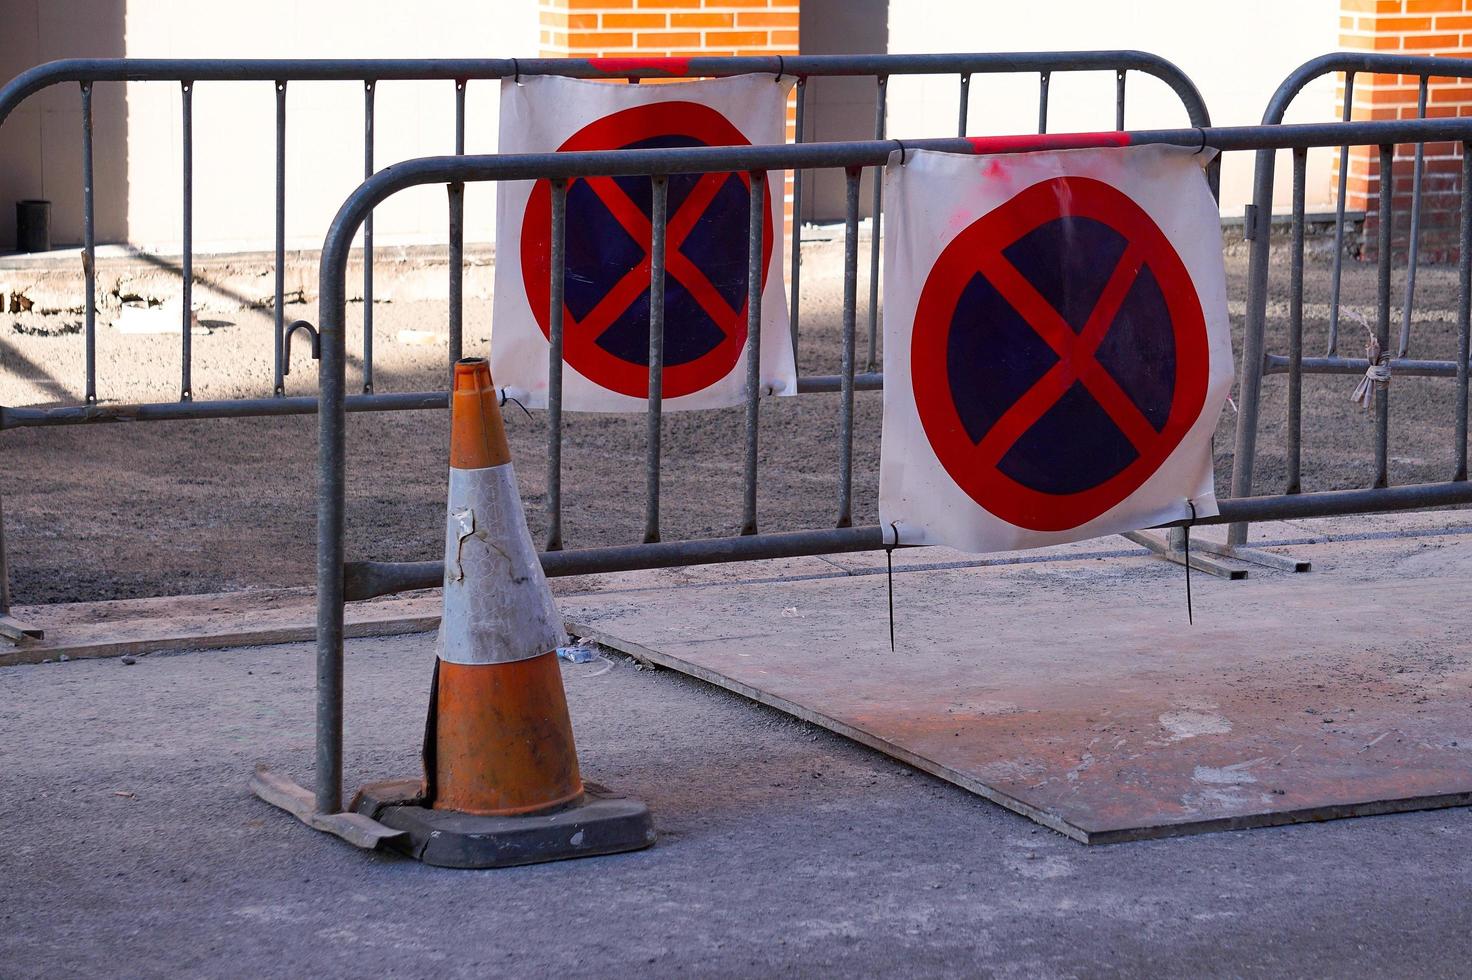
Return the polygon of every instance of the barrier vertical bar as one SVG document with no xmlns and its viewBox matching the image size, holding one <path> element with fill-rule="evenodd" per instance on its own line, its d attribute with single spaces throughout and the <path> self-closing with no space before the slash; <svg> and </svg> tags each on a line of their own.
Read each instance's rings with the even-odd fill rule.
<svg viewBox="0 0 1472 980">
<path fill-rule="evenodd" d="M 760 339 L 764 233 L 766 214 L 766 173 L 752 170 L 749 174 L 749 211 L 747 285 L 746 388 L 744 503 L 741 534 L 754 535 L 758 529 L 757 506 L 758 431 L 761 371 L 760 366 Z"/>
<path fill-rule="evenodd" d="M 82 129 L 83 143 L 82 149 L 84 226 L 84 241 L 83 258 L 85 299 L 85 367 L 84 400 L 88 405 L 96 403 L 96 294 L 95 239 L 92 82 L 81 82 Z"/>
<path fill-rule="evenodd" d="M 800 327 L 800 280 L 802 237 L 802 199 L 803 169 L 797 168 L 793 172 L 792 252 L 790 259 L 790 328 L 794 362 L 796 367 L 799 347 Z M 806 76 L 799 76 L 796 85 L 795 143 L 804 143 Z"/>
<path fill-rule="evenodd" d="M 465 184 L 457 181 L 447 185 L 449 204 L 449 283 L 448 348 L 450 369 L 463 355 L 464 205 Z M 455 91 L 455 155 L 463 157 L 465 150 L 465 109 L 466 79 L 457 79 Z"/>
<path fill-rule="evenodd" d="M 567 180 L 558 178 L 551 180 L 551 225 L 549 307 L 548 419 L 549 437 L 548 464 L 547 533 L 545 551 L 559 551 L 563 548 L 561 492 L 564 297 L 564 278 L 566 235 L 566 208 Z"/>
<path fill-rule="evenodd" d="M 1301 446 L 1304 262 L 1305 214 L 1305 194 L 1307 149 L 1293 150 L 1292 221 L 1292 242 L 1290 264 L 1290 309 L 1288 401 L 1288 447 L 1286 493 L 1299 493 L 1301 489 Z"/>
<path fill-rule="evenodd" d="M 181 132 L 183 189 L 182 212 L 182 258 L 181 401 L 192 401 L 192 160 L 192 81 L 186 80 L 181 83 L 182 115 L 182 128 Z"/>
<path fill-rule="evenodd" d="M 284 336 L 285 198 L 286 194 L 286 80 L 278 80 L 275 85 L 276 105 L 275 184 L 275 256 L 273 338 L 274 378 L 274 393 L 278 396 L 284 395 L 283 352 Z"/>
<path fill-rule="evenodd" d="M 1044 71 L 1040 73 L 1038 133 L 1043 134 L 1047 133 L 1048 119 L 1048 113 L 1049 91 L 1051 72 Z"/>
<path fill-rule="evenodd" d="M 1347 181 L 1350 164 L 1348 143 L 1339 146 L 1339 177 L 1336 207 L 1335 239 L 1330 292 L 1327 356 L 1334 356 L 1337 352 L 1344 245 Z M 1344 101 L 1341 120 L 1349 123 L 1352 113 L 1355 72 L 1348 70 L 1345 74 Z"/>
<path fill-rule="evenodd" d="M 10 612 L 12 596 L 11 591 L 11 582 L 4 524 L 3 503 L 3 495 L 0 495 L 0 617 Z"/>
<path fill-rule="evenodd" d="M 846 207 L 844 259 L 844 280 L 840 436 L 840 454 L 837 527 L 852 526 L 852 466 L 854 427 L 854 385 L 855 363 L 859 201 L 861 172 L 860 168 L 847 168 L 846 173 Z"/>
<path fill-rule="evenodd" d="M 1126 73 L 1122 70 L 1116 70 L 1116 114 L 1115 129 L 1122 132 L 1125 128 Z"/>
<path fill-rule="evenodd" d="M 971 81 L 971 75 L 963 72 L 960 76 L 959 109 L 957 136 L 963 138 L 967 135 L 969 112 L 969 89 Z"/>
<path fill-rule="evenodd" d="M 1468 476 L 1468 404 L 1469 360 L 1472 356 L 1472 260 L 1472 203 L 1472 142 L 1464 142 L 1462 146 L 1460 231 L 1458 265 L 1459 271 L 1458 345 L 1455 467 L 1453 480 L 1466 480 Z"/>
<path fill-rule="evenodd" d="M 1393 145 L 1384 144 L 1379 147 L 1378 266 L 1377 314 L 1375 335 L 1383 353 L 1389 351 L 1390 329 L 1391 255 L 1393 223 Z M 1388 384 L 1375 392 L 1375 453 L 1376 473 L 1373 487 L 1388 487 L 1388 438 L 1389 388 Z"/>
<path fill-rule="evenodd" d="M 373 390 L 373 214 L 371 209 L 363 223 L 362 242 L 363 268 L 363 385 L 362 389 L 365 394 L 371 394 Z M 364 179 L 374 174 L 374 108 L 376 81 L 365 79 L 364 124 Z"/>
<path fill-rule="evenodd" d="M 5 542 L 3 508 L 3 503 L 0 503 L 0 615 L 5 615 L 9 613 L 11 605 L 10 572 Z"/>
<path fill-rule="evenodd" d="M 1396 357 L 1406 357 L 1409 350 L 1411 323 L 1417 274 L 1422 203 L 1422 190 L 1425 143 L 1420 141 L 1415 145 L 1413 175 L 1413 189 L 1408 246 L 1406 282 L 1399 339 Z M 1425 118 L 1427 101 L 1428 77 L 1423 75 L 1419 79 L 1417 118 Z"/>
<path fill-rule="evenodd" d="M 1265 355 L 1265 330 L 1270 244 L 1269 222 L 1274 180 L 1275 152 L 1271 150 L 1258 150 L 1255 155 L 1253 203 L 1244 226 L 1244 234 L 1252 242 L 1249 260 L 1247 309 L 1238 393 L 1239 416 L 1236 430 L 1230 495 L 1235 498 L 1251 496 L 1261 384 Z M 1239 547 L 1247 542 L 1248 524 L 1239 522 L 1228 525 L 1227 542 L 1229 547 Z"/>
<path fill-rule="evenodd" d="M 320 271 L 319 338 L 320 346 L 318 424 L 318 489 L 316 668 L 315 810 L 319 815 L 339 812 L 342 808 L 345 462 L 346 265 L 347 242 L 338 249 L 330 233 L 324 246 Z"/>
<path fill-rule="evenodd" d="M 877 370 L 878 360 L 877 355 L 879 304 L 880 247 L 882 216 L 882 185 L 883 167 L 875 167 L 873 171 L 868 328 L 866 371 L 871 373 Z M 885 139 L 888 76 L 880 75 L 878 79 L 878 94 L 876 114 L 875 139 L 880 140 Z"/>
<path fill-rule="evenodd" d="M 662 421 L 662 380 L 664 356 L 666 237 L 667 233 L 667 176 L 656 175 L 651 178 L 652 201 L 651 212 L 650 288 L 647 427 L 646 444 L 646 523 L 644 541 L 650 543 L 659 542 Z"/>
</svg>

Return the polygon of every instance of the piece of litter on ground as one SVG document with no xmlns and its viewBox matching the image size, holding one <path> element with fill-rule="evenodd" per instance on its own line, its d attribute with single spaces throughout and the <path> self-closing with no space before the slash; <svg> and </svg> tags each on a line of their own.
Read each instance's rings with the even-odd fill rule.
<svg viewBox="0 0 1472 980">
<path fill-rule="evenodd" d="M 784 618 L 798 618 L 800 615 L 796 607 L 787 607 L 782 610 L 781 615 Z"/>
<path fill-rule="evenodd" d="M 597 644 L 586 637 L 571 646 L 557 648 L 558 658 L 565 662 L 576 664 L 584 664 L 589 663 L 598 658 Z"/>
<path fill-rule="evenodd" d="M 135 794 L 130 791 L 114 791 L 112 795 L 116 797 L 125 798 L 134 798 Z"/>
<path fill-rule="evenodd" d="M 137 662 L 135 657 L 130 655 L 128 656 L 124 656 L 120 659 L 123 665 L 133 665 Z"/>
<path fill-rule="evenodd" d="M 418 329 L 403 329 L 396 332 L 396 340 L 403 344 L 420 346 L 434 344 L 438 339 L 438 334 L 433 331 Z"/>
</svg>

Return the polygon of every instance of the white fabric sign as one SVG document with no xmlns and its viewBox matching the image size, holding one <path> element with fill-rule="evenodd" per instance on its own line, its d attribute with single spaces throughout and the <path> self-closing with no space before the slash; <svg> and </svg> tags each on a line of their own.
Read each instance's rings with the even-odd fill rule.
<svg viewBox="0 0 1472 980">
<path fill-rule="evenodd" d="M 1016 550 L 1084 539 L 1215 513 L 1211 440 L 1233 376 L 1218 210 L 1202 171 L 1214 154 L 1159 145 L 981 156 L 915 151 L 891 155 L 885 178 L 884 407 L 879 510 L 886 542 L 943 545 L 974 552 Z"/>
<path fill-rule="evenodd" d="M 564 299 L 563 406 L 573 411 L 643 411 L 648 392 L 650 264 L 652 191 L 649 177 L 575 179 L 568 184 Z M 783 143 L 791 76 L 753 75 L 691 82 L 631 85 L 542 76 L 502 81 L 499 150 L 507 153 Z M 744 173 L 670 176 L 667 193 L 663 406 L 668 410 L 731 406 L 744 402 L 750 183 Z M 499 182 L 491 367 L 497 387 L 530 407 L 546 407 L 548 396 L 551 189 L 548 181 Z M 795 394 L 796 381 L 783 282 L 783 172 L 773 172 L 767 179 L 763 247 L 766 271 L 761 295 L 760 382 L 764 394 Z"/>
</svg>

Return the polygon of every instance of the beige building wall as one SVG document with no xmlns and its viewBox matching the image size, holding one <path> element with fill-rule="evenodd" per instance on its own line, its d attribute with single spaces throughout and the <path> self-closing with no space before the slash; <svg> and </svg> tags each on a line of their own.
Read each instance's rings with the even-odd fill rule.
<svg viewBox="0 0 1472 980">
<path fill-rule="evenodd" d="M 15 240 L 15 201 L 29 197 L 53 200 L 53 242 L 69 243 L 81 241 L 81 112 L 78 86 L 72 85 L 35 93 L 0 128 L 0 251 L 12 248 Z M 117 57 L 123 54 L 124 0 L 0 0 L 0 74 L 5 82 L 39 62 L 65 57 Z M 98 240 L 121 240 L 126 237 L 126 150 L 124 87 L 116 85 L 98 88 L 94 95 L 94 178 Z"/>
<path fill-rule="evenodd" d="M 1201 88 L 1218 124 L 1256 123 L 1277 81 L 1301 62 L 1338 46 L 1339 0 L 1238 0 L 1230 5 L 1194 0 L 1038 0 L 1030 5 L 980 0 L 807 0 L 802 17 L 804 53 L 844 50 L 845 19 L 859 18 L 861 48 L 894 52 L 1131 48 L 1156 52 L 1176 62 Z M 528 0 L 0 0 L 0 73 L 8 78 L 39 61 L 68 56 L 189 57 L 521 57 L 539 50 L 538 5 Z M 170 83 L 98 83 L 95 100 L 98 241 L 126 241 L 161 251 L 177 250 L 180 237 L 180 92 Z M 195 243 L 200 250 L 268 249 L 273 241 L 274 93 L 271 83 L 201 83 L 194 90 Z M 338 205 L 363 176 L 363 87 L 355 82 L 295 83 L 288 90 L 287 238 L 290 247 L 317 247 Z M 63 247 L 81 241 L 80 114 L 77 87 L 68 85 L 34 96 L 0 130 L 0 249 L 14 241 L 14 200 L 40 196 L 53 200 L 53 243 Z M 453 82 L 381 82 L 377 88 L 376 164 L 453 150 Z M 890 136 L 951 135 L 956 125 L 957 79 L 895 77 L 889 86 Z M 972 83 L 970 133 L 1030 132 L 1036 125 L 1037 78 L 976 78 Z M 851 138 L 872 132 L 872 83 L 820 80 L 813 86 L 808 138 Z M 443 188 L 424 188 L 397 196 L 377 213 L 375 232 L 382 244 L 444 241 L 446 206 Z M 1105 129 L 1113 124 L 1113 78 L 1098 74 L 1056 76 L 1052 86 L 1051 129 Z M 1165 86 L 1132 74 L 1126 120 L 1132 128 L 1182 125 L 1187 121 Z M 467 151 L 495 150 L 497 83 L 480 81 L 468 87 Z M 1222 212 L 1239 215 L 1250 194 L 1251 155 L 1237 154 L 1225 161 Z M 467 240 L 492 240 L 494 190 L 487 185 L 467 189 Z M 1334 79 L 1324 78 L 1304 92 L 1290 121 L 1334 117 Z M 1308 206 L 1323 209 L 1333 200 L 1328 152 L 1310 157 Z M 838 184 L 813 187 L 805 217 L 824 219 L 842 211 Z M 1288 180 L 1277 189 L 1286 204 Z"/>
<path fill-rule="evenodd" d="M 1020 3 L 997 0 L 889 0 L 889 52 L 898 53 L 968 50 L 1019 51 L 1133 48 L 1158 54 L 1177 64 L 1198 86 L 1217 125 L 1256 124 L 1278 83 L 1301 63 L 1338 48 L 1339 0 L 1111 0 L 1036 0 Z M 896 78 L 889 83 L 890 135 L 897 137 L 954 134 L 959 99 L 955 77 L 926 79 Z M 1015 79 L 973 79 L 970 100 L 970 135 L 1034 132 L 1037 128 L 1037 76 Z M 1115 84 L 1111 73 L 1055 75 L 1050 87 L 1050 129 L 1055 131 L 1113 129 Z M 1164 85 L 1131 73 L 1127 82 L 1127 127 L 1154 128 L 1188 125 L 1177 99 Z M 1222 213 L 1239 216 L 1251 196 L 1252 153 L 1233 153 L 1224 160 L 1221 193 Z M 1313 82 L 1299 97 L 1287 121 L 1326 121 L 1337 117 L 1333 76 Z M 1306 206 L 1311 210 L 1332 208 L 1331 152 L 1310 153 Z M 1289 206 L 1291 157 L 1285 152 L 1279 160 L 1278 207 Z"/>
<path fill-rule="evenodd" d="M 527 0 L 250 0 L 0 0 L 5 22 L 21 29 L 0 31 L 0 68 L 8 78 L 37 61 L 70 56 L 270 58 L 492 58 L 524 56 L 538 47 L 537 7 Z M 169 83 L 98 83 L 95 96 L 98 239 L 177 251 L 181 225 L 181 117 L 179 85 Z M 274 240 L 275 93 L 272 83 L 205 82 L 193 88 L 195 248 L 221 250 L 270 248 Z M 287 182 L 288 247 L 318 247 L 341 200 L 363 179 L 363 85 L 358 82 L 300 82 L 288 87 Z M 80 110 L 76 85 L 41 93 L 0 129 L 0 248 L 13 243 L 15 199 L 46 196 L 53 203 L 53 243 L 64 246 L 81 241 Z M 375 165 L 454 150 L 454 82 L 381 82 L 377 84 Z M 375 239 L 385 244 L 445 241 L 447 212 L 444 188 L 426 188 L 400 194 L 376 213 Z M 467 91 L 467 152 L 495 150 L 498 83 L 471 83 Z M 467 188 L 466 240 L 490 241 L 493 236 L 493 187 Z"/>
</svg>

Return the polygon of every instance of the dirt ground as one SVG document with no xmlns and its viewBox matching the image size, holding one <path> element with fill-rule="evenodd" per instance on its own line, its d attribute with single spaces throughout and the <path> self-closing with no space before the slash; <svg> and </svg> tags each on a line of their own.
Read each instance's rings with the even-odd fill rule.
<svg viewBox="0 0 1472 980">
<path fill-rule="evenodd" d="M 34 603 L 220 591 L 311 582 L 315 542 L 315 417 L 78 426 L 7 431 L 0 438 L 0 484 L 15 602 Z M 440 412 L 350 415 L 348 553 L 353 559 L 420 560 L 437 558 L 442 537 L 447 441 L 446 416 Z M 564 528 L 568 548 L 631 543 L 643 537 L 643 415 L 568 415 L 564 460 Z M 768 400 L 762 406 L 759 511 L 763 531 L 832 526 L 836 513 L 838 398 L 832 394 Z M 735 534 L 741 517 L 741 409 L 667 415 L 662 524 L 665 539 Z M 74 316 L 25 314 L 0 319 L 0 403 L 11 405 L 75 404 L 79 399 L 84 347 Z M 1342 376 L 1305 379 L 1305 490 L 1364 486 L 1372 475 L 1372 424 L 1348 399 L 1356 379 Z M 1445 480 L 1451 473 L 1455 389 L 1452 380 L 1415 378 L 1392 384 L 1391 481 Z M 195 338 L 194 398 L 227 398 L 270 393 L 270 311 L 243 309 L 231 315 L 210 315 Z M 443 385 L 445 304 L 416 300 L 375 304 L 377 391 L 424 390 Z M 98 332 L 99 390 L 104 402 L 168 401 L 178 394 L 179 336 L 122 334 L 103 315 Z M 800 369 L 805 373 L 837 373 L 840 354 L 841 243 L 826 241 L 805 246 Z M 1456 269 L 1428 266 L 1419 273 L 1412 356 L 1445 358 L 1455 356 Z M 546 483 L 544 414 L 511 409 L 506 418 L 535 535 L 541 532 Z M 870 523 L 876 518 L 881 394 L 858 395 L 855 455 L 855 522 Z M 1284 477 L 1285 378 L 1266 381 L 1258 469 L 1260 492 L 1281 490 Z M 1342 353 L 1360 353 L 1363 332 L 1352 313 L 1374 320 L 1375 269 L 1350 262 L 1345 273 Z M 1307 279 L 1306 352 L 1322 353 L 1326 331 L 1329 264 L 1315 259 Z M 1272 350 L 1286 349 L 1287 258 L 1275 262 L 1270 306 Z M 1246 255 L 1234 247 L 1227 258 L 1232 319 L 1239 353 L 1246 289 Z M 489 340 L 490 302 L 473 301 L 466 308 L 466 351 L 483 353 Z M 1231 467 L 1234 417 L 1226 410 L 1216 440 L 1218 488 L 1225 493 Z M 289 393 L 315 394 L 315 369 L 300 339 Z M 362 304 L 352 305 L 350 350 L 360 350 Z M 317 320 L 314 305 L 289 306 L 286 317 Z M 1393 318 L 1398 330 L 1401 277 L 1397 272 Z M 861 261 L 859 296 L 867 297 L 867 261 Z M 428 331 L 436 335 L 426 344 L 400 331 Z M 860 308 L 860 354 L 867 314 Z"/>
</svg>

